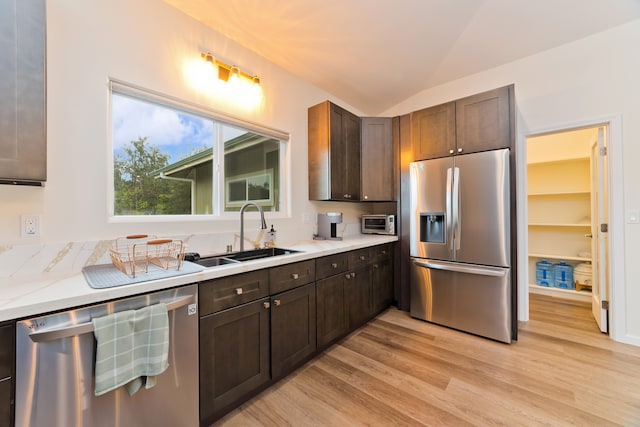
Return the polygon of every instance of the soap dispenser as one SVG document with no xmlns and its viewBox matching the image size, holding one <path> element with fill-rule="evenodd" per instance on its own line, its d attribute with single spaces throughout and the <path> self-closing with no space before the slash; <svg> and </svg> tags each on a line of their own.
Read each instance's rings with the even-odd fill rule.
<svg viewBox="0 0 640 427">
<path fill-rule="evenodd" d="M 275 246 L 276 236 L 276 231 L 273 226 L 273 224 L 272 224 L 270 229 L 267 233 L 266 243 L 265 246 L 268 247 L 273 247 Z"/>
</svg>

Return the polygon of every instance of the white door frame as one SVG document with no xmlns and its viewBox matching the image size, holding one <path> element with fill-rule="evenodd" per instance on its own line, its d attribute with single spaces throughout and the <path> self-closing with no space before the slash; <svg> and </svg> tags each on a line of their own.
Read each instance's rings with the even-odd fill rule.
<svg viewBox="0 0 640 427">
<path fill-rule="evenodd" d="M 528 263 L 527 170 L 526 147 L 527 137 L 589 127 L 605 126 L 608 130 L 608 154 L 605 159 L 608 163 L 609 183 L 609 281 L 610 285 L 609 335 L 613 340 L 636 345 L 640 343 L 627 335 L 625 324 L 626 315 L 625 304 L 626 299 L 625 292 L 624 235 L 623 189 L 622 115 L 612 115 L 578 122 L 559 124 L 544 129 L 526 130 L 518 133 L 516 159 L 518 172 L 516 178 L 517 185 L 518 245 L 518 257 L 517 261 L 518 273 L 518 321 L 529 321 Z"/>
</svg>

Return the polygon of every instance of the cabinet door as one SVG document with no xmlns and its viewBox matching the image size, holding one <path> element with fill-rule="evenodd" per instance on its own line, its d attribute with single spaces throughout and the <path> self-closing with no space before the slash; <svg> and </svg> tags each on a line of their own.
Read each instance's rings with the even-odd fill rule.
<svg viewBox="0 0 640 427">
<path fill-rule="evenodd" d="M 455 102 L 447 103 L 424 109 L 411 113 L 411 141 L 413 156 L 413 160 L 421 160 L 448 156 L 454 153 L 456 134 L 456 125 Z"/>
<path fill-rule="evenodd" d="M 308 108 L 308 154 L 309 200 L 327 200 L 358 201 L 360 197 L 360 118 L 333 103 L 327 101 Z"/>
<path fill-rule="evenodd" d="M 14 346 L 13 334 L 14 328 L 13 324 L 6 324 L 0 327 L 0 380 L 11 376 L 13 362 Z"/>
<path fill-rule="evenodd" d="M 372 267 L 372 315 L 376 315 L 391 305 L 393 300 L 393 269 L 391 259 L 387 259 L 374 263 Z"/>
<path fill-rule="evenodd" d="M 511 108 L 513 93 L 513 86 L 507 86 L 461 99 L 456 101 L 456 135 L 457 145 L 456 154 L 462 154 L 511 147 L 512 138 L 511 119 Z"/>
<path fill-rule="evenodd" d="M 321 280 L 317 281 L 316 288 L 317 346 L 320 347 L 329 343 L 346 332 L 348 326 L 348 322 L 345 304 L 345 282 L 350 273 L 344 273 Z"/>
<path fill-rule="evenodd" d="M 39 183 L 46 180 L 46 119 L 45 58 L 45 0 L 29 1 L 8 0 L 0 2 L 0 77 L 0 154 L 0 182 Z"/>
<path fill-rule="evenodd" d="M 358 201 L 360 197 L 360 119 L 353 114 L 331 103 L 330 116 L 330 164 L 331 200 L 349 200 Z"/>
<path fill-rule="evenodd" d="M 12 414 L 12 376 L 13 356 L 15 352 L 14 337 L 14 328 L 13 323 L 0 327 L 0 426 L 10 426 Z"/>
<path fill-rule="evenodd" d="M 220 410 L 235 402 L 270 379 L 269 324 L 269 299 L 264 299 L 200 318 L 200 420 L 206 420 Z"/>
<path fill-rule="evenodd" d="M 11 426 L 12 404 L 11 400 L 12 383 L 10 378 L 6 378 L 8 379 L 0 380 L 0 426 Z"/>
<path fill-rule="evenodd" d="M 347 308 L 348 320 L 349 329 L 358 326 L 368 320 L 372 312 L 371 305 L 371 271 L 370 266 L 364 266 L 349 272 L 350 276 L 345 285 L 345 296 Z"/>
<path fill-rule="evenodd" d="M 291 370 L 299 362 L 312 353 L 316 347 L 316 295 L 315 282 L 271 297 L 271 355 L 272 377 L 277 378 Z"/>
<path fill-rule="evenodd" d="M 394 171 L 395 159 L 391 118 L 380 118 L 369 117 L 361 119 L 361 198 L 365 201 L 390 201 L 395 200 L 395 175 Z"/>
</svg>

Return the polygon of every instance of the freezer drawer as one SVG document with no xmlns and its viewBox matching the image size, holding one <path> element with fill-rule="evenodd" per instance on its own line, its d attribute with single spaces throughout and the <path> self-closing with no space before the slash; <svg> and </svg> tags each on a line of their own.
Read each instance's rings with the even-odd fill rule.
<svg viewBox="0 0 640 427">
<path fill-rule="evenodd" d="M 508 268 L 478 266 L 459 263 L 436 261 L 413 258 L 412 262 L 411 281 L 411 301 L 410 312 L 413 317 L 507 343 L 511 343 L 511 297 L 510 272 Z"/>
</svg>

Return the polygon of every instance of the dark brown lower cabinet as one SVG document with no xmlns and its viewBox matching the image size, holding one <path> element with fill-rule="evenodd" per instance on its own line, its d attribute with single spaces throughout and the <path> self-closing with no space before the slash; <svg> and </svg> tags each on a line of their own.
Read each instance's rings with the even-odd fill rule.
<svg viewBox="0 0 640 427">
<path fill-rule="evenodd" d="M 376 315 L 391 305 L 393 301 L 393 270 L 392 261 L 391 258 L 372 264 L 372 315 Z"/>
<path fill-rule="evenodd" d="M 372 287 L 371 276 L 371 270 L 369 266 L 363 266 L 350 272 L 350 278 L 346 281 L 345 292 L 345 301 L 347 306 L 347 310 L 349 322 L 349 328 L 353 328 L 362 324 L 370 318 L 372 312 L 371 305 L 371 291 Z"/>
<path fill-rule="evenodd" d="M 345 301 L 345 284 L 349 279 L 350 273 L 346 272 L 317 281 L 316 286 L 317 335 L 317 343 L 318 347 L 324 346 L 345 333 L 348 328 L 348 317 Z"/>
<path fill-rule="evenodd" d="M 299 362 L 314 352 L 316 348 L 316 287 L 314 282 L 303 286 L 271 297 L 271 355 L 272 377 L 277 378 L 288 372 Z"/>
<path fill-rule="evenodd" d="M 0 380 L 0 426 L 11 426 L 11 417 L 12 413 L 11 408 L 12 407 L 11 400 L 11 394 L 12 386 L 11 378 L 7 378 L 3 380 Z"/>
<path fill-rule="evenodd" d="M 270 337 L 269 306 L 269 299 L 265 298 L 200 318 L 200 419 L 206 420 L 222 409 L 238 400 L 270 379 L 270 360 L 269 341 Z"/>
<path fill-rule="evenodd" d="M 14 332 L 14 323 L 8 323 L 0 327 L 0 426 L 8 426 L 12 425 L 13 409 L 13 399 L 12 395 L 13 385 L 13 360 L 15 351 Z"/>
</svg>

